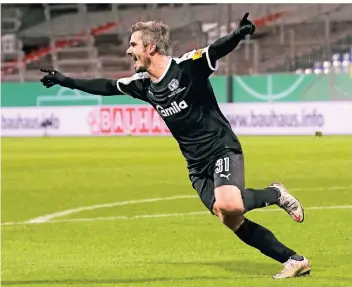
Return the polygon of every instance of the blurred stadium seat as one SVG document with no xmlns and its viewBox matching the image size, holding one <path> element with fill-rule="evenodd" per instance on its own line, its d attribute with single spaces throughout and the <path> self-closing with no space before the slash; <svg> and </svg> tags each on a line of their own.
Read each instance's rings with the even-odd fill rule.
<svg viewBox="0 0 352 287">
<path fill-rule="evenodd" d="M 230 13 L 228 4 L 45 4 L 3 4 L 2 9 L 2 81 L 37 81 L 41 75 L 38 71 L 39 67 L 53 67 L 73 76 L 86 77 L 121 77 L 132 73 L 130 60 L 125 56 L 128 40 L 130 26 L 137 21 L 154 19 L 163 21 L 170 26 L 172 43 L 171 52 L 172 56 L 179 56 L 190 50 L 205 46 L 227 33 L 228 24 L 235 30 L 238 20 L 249 10 L 251 19 L 258 25 L 258 31 L 252 39 L 243 41 L 232 55 L 231 60 L 226 58 L 221 61 L 218 74 L 224 74 L 230 71 L 237 74 L 247 74 L 273 72 L 327 73 L 333 70 L 337 72 L 349 72 L 351 63 L 352 31 L 352 5 L 344 4 L 232 4 Z"/>
</svg>

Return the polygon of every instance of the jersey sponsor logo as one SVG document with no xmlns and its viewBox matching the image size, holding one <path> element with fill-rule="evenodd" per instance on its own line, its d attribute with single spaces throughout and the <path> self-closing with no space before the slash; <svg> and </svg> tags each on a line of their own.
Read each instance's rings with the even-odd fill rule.
<svg viewBox="0 0 352 287">
<path fill-rule="evenodd" d="M 178 113 L 187 108 L 189 108 L 188 107 L 187 103 L 184 100 L 179 103 L 178 103 L 175 101 L 172 102 L 170 107 L 164 109 L 164 108 L 159 105 L 156 106 L 156 109 L 164 118 Z"/>
<path fill-rule="evenodd" d="M 179 86 L 179 81 L 176 79 L 172 79 L 170 83 L 168 85 L 168 89 L 169 87 L 170 91 L 172 91 L 176 90 Z"/>
<path fill-rule="evenodd" d="M 200 49 L 198 50 L 193 54 L 192 59 L 195 60 L 201 58 L 203 53 L 203 49 Z"/>
</svg>

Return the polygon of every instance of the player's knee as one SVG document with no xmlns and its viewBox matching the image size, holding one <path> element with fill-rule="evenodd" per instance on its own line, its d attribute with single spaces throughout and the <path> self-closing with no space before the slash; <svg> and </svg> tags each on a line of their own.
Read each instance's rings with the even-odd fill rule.
<svg viewBox="0 0 352 287">
<path fill-rule="evenodd" d="M 223 215 L 222 220 L 221 220 L 223 224 L 229 228 L 231 230 L 235 232 L 241 225 L 244 221 L 245 219 L 243 215 L 238 216 L 236 215 Z"/>
<path fill-rule="evenodd" d="M 237 187 L 233 186 L 222 186 L 215 189 L 215 200 L 214 209 L 221 211 L 223 214 L 242 215 L 244 212 L 244 208 L 241 193 L 239 189 Z"/>
<path fill-rule="evenodd" d="M 243 206 L 233 201 L 226 201 L 224 202 L 219 202 L 217 206 L 217 210 L 218 209 L 224 214 L 230 214 L 239 215 L 243 214 Z"/>
</svg>

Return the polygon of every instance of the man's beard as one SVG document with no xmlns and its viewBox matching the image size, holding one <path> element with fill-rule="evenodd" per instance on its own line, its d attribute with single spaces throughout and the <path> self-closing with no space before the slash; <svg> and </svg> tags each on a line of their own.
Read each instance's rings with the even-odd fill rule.
<svg viewBox="0 0 352 287">
<path fill-rule="evenodd" d="M 147 72 L 147 70 L 150 66 L 151 64 L 151 60 L 147 58 L 143 60 L 143 65 L 138 67 L 137 66 L 136 72 L 139 73 L 143 72 Z"/>
<path fill-rule="evenodd" d="M 136 72 L 136 73 L 140 73 L 148 71 L 147 70 L 145 66 L 139 66 L 141 67 L 137 67 Z"/>
</svg>

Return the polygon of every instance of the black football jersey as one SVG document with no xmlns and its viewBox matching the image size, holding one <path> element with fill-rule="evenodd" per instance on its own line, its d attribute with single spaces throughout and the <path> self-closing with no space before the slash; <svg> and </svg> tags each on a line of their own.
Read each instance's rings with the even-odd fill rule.
<svg viewBox="0 0 352 287">
<path fill-rule="evenodd" d="M 162 76 L 156 81 L 152 81 L 148 73 L 137 73 L 130 77 L 117 80 L 117 87 L 120 93 L 126 94 L 142 100 L 151 104 L 164 120 L 171 133 L 178 143 L 181 151 L 188 163 L 189 170 L 198 169 L 204 164 L 208 162 L 223 152 L 227 149 L 231 149 L 238 153 L 242 153 L 241 146 L 229 123 L 220 110 L 210 82 L 209 77 L 217 68 L 218 64 L 211 53 L 212 50 L 207 47 L 203 49 L 194 50 L 185 54 L 179 58 L 170 58 L 169 65 Z"/>
</svg>

